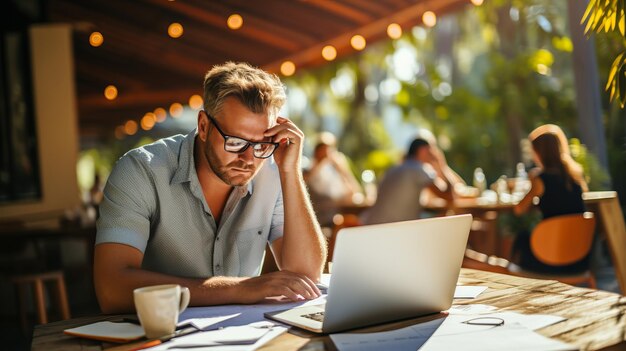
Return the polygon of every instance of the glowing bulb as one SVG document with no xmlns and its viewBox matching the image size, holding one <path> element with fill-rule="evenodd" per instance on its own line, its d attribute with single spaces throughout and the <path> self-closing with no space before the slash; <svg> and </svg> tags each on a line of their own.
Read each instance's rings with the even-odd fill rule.
<svg viewBox="0 0 626 351">
<path fill-rule="evenodd" d="M 192 109 L 197 110 L 201 109 L 203 105 L 203 100 L 201 96 L 196 94 L 197 95 L 192 95 L 189 99 L 189 105 Z"/>
<path fill-rule="evenodd" d="M 166 120 L 167 117 L 167 113 L 165 109 L 160 107 L 154 110 L 154 113 L 156 117 L 156 121 L 159 123 L 160 123 Z"/>
<path fill-rule="evenodd" d="M 125 130 L 124 126 L 117 126 L 114 132 L 114 135 L 116 139 L 120 140 L 124 138 L 125 134 Z"/>
<path fill-rule="evenodd" d="M 296 69 L 296 68 L 295 64 L 291 61 L 286 61 L 282 63 L 280 69 L 281 73 L 285 76 L 290 76 L 294 74 Z"/>
<path fill-rule="evenodd" d="M 366 45 L 366 41 L 364 37 L 360 35 L 354 35 L 351 39 L 350 41 L 351 45 L 355 50 L 359 50 L 359 51 L 364 49 Z"/>
<path fill-rule="evenodd" d="M 142 129 L 147 131 L 152 129 L 156 123 L 156 115 L 151 112 L 147 112 L 142 118 L 140 122 L 141 126 Z"/>
<path fill-rule="evenodd" d="M 335 59 L 337 55 L 337 51 L 336 48 L 330 45 L 326 46 L 322 49 L 322 55 L 325 60 L 330 61 L 331 61 Z"/>
<path fill-rule="evenodd" d="M 174 103 L 170 106 L 169 110 L 170 114 L 173 118 L 178 118 L 182 116 L 184 110 L 182 104 L 178 103 Z"/>
<path fill-rule="evenodd" d="M 104 40 L 103 35 L 99 32 L 92 32 L 89 38 L 89 43 L 94 47 L 98 47 L 102 45 Z"/>
<path fill-rule="evenodd" d="M 397 39 L 401 37 L 402 35 L 402 29 L 399 24 L 395 23 L 391 23 L 387 28 L 387 35 L 392 39 Z"/>
<path fill-rule="evenodd" d="M 484 0 L 471 0 L 472 4 L 476 5 L 474 6 L 479 6 L 483 4 Z"/>
<path fill-rule="evenodd" d="M 431 11 L 427 11 L 423 13 L 422 19 L 423 23 L 428 27 L 434 27 L 437 21 L 437 18 L 435 13 Z"/>
<path fill-rule="evenodd" d="M 137 132 L 138 126 L 137 122 L 133 121 L 134 120 L 129 120 L 125 123 L 124 128 L 124 130 L 127 135 L 133 135 Z"/>
<path fill-rule="evenodd" d="M 233 14 L 228 17 L 227 21 L 227 25 L 230 29 L 235 30 L 236 30 L 242 27 L 243 23 L 243 19 L 241 15 L 237 14 Z"/>
<path fill-rule="evenodd" d="M 109 100 L 113 100 L 117 98 L 118 94 L 118 92 L 117 88 L 113 85 L 110 85 L 105 88 L 104 93 L 105 98 Z"/>
<path fill-rule="evenodd" d="M 176 23 L 171 23 L 168 28 L 168 35 L 173 38 L 178 38 L 182 36 L 184 31 L 183 26 L 179 23 L 174 22 Z"/>
</svg>

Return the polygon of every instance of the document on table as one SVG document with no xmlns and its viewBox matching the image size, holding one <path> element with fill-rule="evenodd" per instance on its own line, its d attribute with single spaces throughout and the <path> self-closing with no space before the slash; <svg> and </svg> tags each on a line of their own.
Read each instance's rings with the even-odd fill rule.
<svg viewBox="0 0 626 351">
<path fill-rule="evenodd" d="M 448 317 L 437 331 L 420 349 L 422 351 L 432 351 L 461 349 L 470 351 L 511 350 L 530 350 L 534 351 L 551 350 L 576 350 L 576 347 L 556 340 L 545 337 L 533 331 L 518 323 L 506 323 L 501 326 L 485 326 L 469 325 L 465 324 L 465 328 L 461 332 L 456 328 L 455 332 L 449 333 L 448 323 L 455 324 L 459 322 Z"/>
<path fill-rule="evenodd" d="M 564 320 L 564 317 L 549 315 L 527 315 L 514 312 L 494 312 L 495 307 L 487 305 L 479 304 L 475 305 L 454 305 L 448 311 L 449 315 L 444 318 L 396 330 L 376 333 L 352 333 L 334 334 L 330 336 L 339 351 L 388 349 L 399 350 L 415 350 L 421 347 L 425 350 L 435 350 L 468 349 L 468 344 L 471 350 L 496 350 L 505 349 L 528 350 L 570 350 L 576 348 L 569 345 L 542 336 L 533 331 L 558 322 Z M 501 318 L 505 323 L 501 326 L 468 325 L 462 322 L 479 317 Z"/>
<path fill-rule="evenodd" d="M 420 348 L 435 332 L 444 321 L 445 318 L 438 319 L 399 329 L 390 331 L 371 333 L 348 333 L 332 334 L 329 336 L 339 351 L 368 351 L 383 350 L 406 351 L 414 351 Z"/>
<path fill-rule="evenodd" d="M 455 290 L 454 297 L 456 299 L 473 299 L 475 298 L 487 289 L 487 287 L 485 286 L 465 286 L 457 285 Z"/>
<path fill-rule="evenodd" d="M 271 322 L 265 321 L 247 325 L 230 327 L 209 331 L 204 331 L 173 339 L 150 349 L 155 351 L 164 350 L 172 350 L 179 349 L 183 350 L 194 349 L 196 350 L 206 348 L 212 351 L 249 351 L 257 349 L 276 337 L 287 331 L 288 327 L 279 326 Z"/>
<path fill-rule="evenodd" d="M 265 320 L 264 313 L 287 309 L 299 306 L 322 304 L 326 303 L 326 295 L 313 300 L 296 302 L 274 302 L 262 304 L 246 305 L 230 305 L 203 307 L 195 307 L 187 308 L 179 317 L 179 326 L 190 324 L 201 330 L 214 329 L 231 326 L 240 326 Z"/>
</svg>

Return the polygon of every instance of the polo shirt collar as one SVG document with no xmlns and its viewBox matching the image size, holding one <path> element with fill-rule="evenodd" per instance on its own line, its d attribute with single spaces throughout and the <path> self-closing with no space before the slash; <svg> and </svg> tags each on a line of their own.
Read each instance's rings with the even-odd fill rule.
<svg viewBox="0 0 626 351">
<path fill-rule="evenodd" d="M 194 148 L 197 132 L 197 128 L 196 128 L 186 135 L 181 144 L 178 167 L 175 172 L 170 183 L 175 184 L 186 182 L 191 182 L 195 175 L 197 178 L 194 159 Z M 246 187 L 235 187 L 240 193 L 242 197 L 247 193 L 251 195 L 253 192 L 253 184 L 255 183 L 255 179 L 254 179 L 248 183 Z"/>
<path fill-rule="evenodd" d="M 179 155 L 178 166 L 171 180 L 171 184 L 175 184 L 192 181 L 192 176 L 195 172 L 194 155 L 194 151 L 195 137 L 197 133 L 197 129 L 195 127 L 190 133 L 186 135 L 181 144 Z"/>
</svg>

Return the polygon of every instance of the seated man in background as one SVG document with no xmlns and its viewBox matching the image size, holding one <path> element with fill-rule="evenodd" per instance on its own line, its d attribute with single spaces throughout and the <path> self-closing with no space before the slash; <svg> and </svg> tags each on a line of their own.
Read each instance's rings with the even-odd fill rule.
<svg viewBox="0 0 626 351">
<path fill-rule="evenodd" d="M 325 259 L 326 249 L 319 225 L 312 210 L 304 184 L 300 165 L 304 135 L 293 122 L 277 115 L 286 98 L 284 88 L 278 77 L 248 65 L 229 62 L 212 68 L 204 78 L 204 110 L 198 113 L 197 128 L 186 135 L 176 135 L 130 151 L 118 161 L 105 186 L 97 229 L 94 269 L 96 291 L 101 308 L 106 314 L 133 311 L 133 288 L 160 284 L 178 284 L 188 287 L 191 293 L 191 305 L 208 305 L 258 302 L 267 297 L 285 295 L 289 300 L 312 299 L 321 295 L 314 282 L 319 279 Z M 259 276 L 266 246 L 269 241 L 280 271 Z"/>
<path fill-rule="evenodd" d="M 361 223 L 366 224 L 374 224 L 419 219 L 422 212 L 420 198 L 424 189 L 428 189 L 434 194 L 449 201 L 454 198 L 453 184 L 456 182 L 442 152 L 423 138 L 417 138 L 411 143 L 403 163 L 388 170 L 380 183 L 378 190 L 378 196 L 375 204 L 361 215 Z"/>
<path fill-rule="evenodd" d="M 328 132 L 324 132 L 320 134 L 318 143 L 315 146 L 312 165 L 304 174 L 304 178 L 309 190 L 311 201 L 321 226 L 332 227 L 333 223 L 333 217 L 340 209 L 341 205 L 352 205 L 356 202 L 363 201 L 364 197 L 360 184 L 350 169 L 346 156 L 336 149 L 336 139 L 334 135 Z"/>
</svg>

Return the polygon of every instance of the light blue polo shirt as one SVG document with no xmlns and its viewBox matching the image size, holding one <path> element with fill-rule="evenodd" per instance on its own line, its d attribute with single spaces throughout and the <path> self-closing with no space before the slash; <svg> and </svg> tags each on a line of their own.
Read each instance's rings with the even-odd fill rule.
<svg viewBox="0 0 626 351">
<path fill-rule="evenodd" d="M 252 181 L 247 186 L 235 187 L 229 196 L 219 224 L 215 222 L 203 194 L 196 172 L 193 154 L 196 130 L 186 135 L 176 135 L 130 151 L 119 159 L 107 181 L 98 219 L 96 245 L 103 243 L 120 243 L 134 247 L 144 253 L 142 269 L 183 277 L 204 278 L 215 276 L 255 276 L 260 274 L 266 244 L 283 236 L 284 213 L 281 188 L 278 170 L 272 158 L 268 159 Z"/>
</svg>

